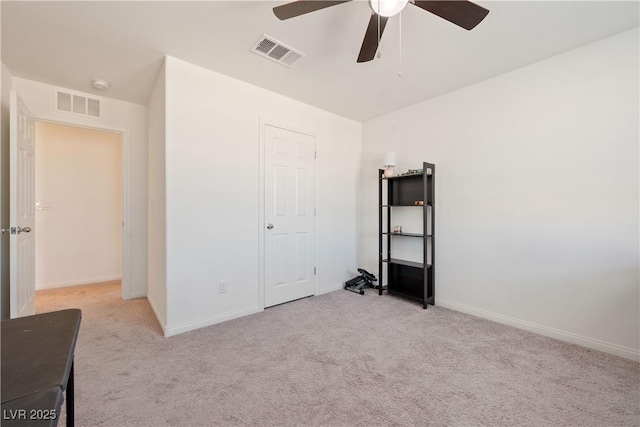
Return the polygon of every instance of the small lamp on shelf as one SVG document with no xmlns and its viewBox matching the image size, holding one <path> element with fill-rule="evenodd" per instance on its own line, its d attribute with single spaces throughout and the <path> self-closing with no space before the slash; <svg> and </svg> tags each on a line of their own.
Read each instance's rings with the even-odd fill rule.
<svg viewBox="0 0 640 427">
<path fill-rule="evenodd" d="M 393 152 L 387 152 L 384 156 L 384 165 L 385 167 L 384 176 L 388 178 L 394 176 L 394 173 L 393 168 L 395 165 L 395 153 Z"/>
</svg>

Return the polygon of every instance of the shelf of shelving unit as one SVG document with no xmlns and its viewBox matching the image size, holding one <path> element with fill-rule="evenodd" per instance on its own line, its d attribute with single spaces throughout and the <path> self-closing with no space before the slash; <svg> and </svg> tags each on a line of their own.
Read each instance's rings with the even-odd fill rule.
<svg viewBox="0 0 640 427">
<path fill-rule="evenodd" d="M 383 259 L 382 262 L 385 263 L 400 265 L 422 269 L 424 267 L 424 263 L 413 261 L 406 260 L 400 259 L 392 258 L 390 259 Z M 428 269 L 431 266 L 427 264 Z"/>
<path fill-rule="evenodd" d="M 403 237 L 419 237 L 421 238 L 426 236 L 424 234 L 400 232 L 398 233 L 394 232 L 388 233 L 390 232 L 384 232 L 381 234 L 385 235 Z M 428 235 L 425 237 L 430 237 L 430 235 Z"/>
<path fill-rule="evenodd" d="M 383 267 L 386 267 L 386 286 L 379 287 L 379 295 L 385 289 L 390 293 L 396 293 L 421 300 L 424 309 L 430 304 L 435 304 L 435 276 L 434 272 L 435 258 L 435 240 L 434 236 L 435 224 L 435 165 L 424 162 L 423 167 L 423 173 L 390 177 L 384 177 L 384 170 L 379 170 L 379 275 L 381 286 L 383 283 Z M 409 207 L 422 208 L 422 217 L 423 233 L 402 232 L 396 233 L 391 230 L 391 219 L 394 207 Z M 392 257 L 392 238 L 405 238 L 423 238 L 422 257 L 422 262 L 411 261 Z M 419 200 L 423 204 L 416 204 Z"/>
</svg>

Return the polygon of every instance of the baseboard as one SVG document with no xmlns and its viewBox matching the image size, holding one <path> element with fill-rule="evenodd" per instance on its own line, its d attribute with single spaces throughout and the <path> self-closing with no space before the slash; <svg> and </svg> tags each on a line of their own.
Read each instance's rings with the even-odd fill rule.
<svg viewBox="0 0 640 427">
<path fill-rule="evenodd" d="M 344 289 L 344 284 L 340 285 L 336 285 L 338 286 L 330 288 L 325 288 L 317 291 L 314 295 L 317 296 L 332 292 Z"/>
<path fill-rule="evenodd" d="M 436 305 L 449 309 L 460 312 L 483 318 L 553 338 L 596 350 L 601 351 L 636 361 L 640 361 L 640 351 L 635 349 L 572 333 L 507 316 L 489 311 L 447 300 L 438 297 L 436 300 Z"/>
<path fill-rule="evenodd" d="M 138 293 L 134 294 L 131 294 L 128 299 L 133 299 L 147 297 L 147 293 Z"/>
<path fill-rule="evenodd" d="M 158 310 L 154 299 L 147 295 L 147 299 L 151 307 L 162 330 L 164 335 L 167 336 L 166 329 L 166 321 L 163 316 L 161 316 Z"/>
<path fill-rule="evenodd" d="M 40 290 L 51 289 L 74 286 L 95 284 L 100 283 L 118 280 L 121 280 L 122 276 L 120 275 L 115 275 L 111 276 L 95 277 L 91 278 L 78 280 L 66 281 L 51 282 L 47 283 L 36 284 L 36 290 Z"/>
<path fill-rule="evenodd" d="M 175 335 L 193 330 L 230 320 L 263 311 L 263 309 L 257 306 L 249 307 L 225 313 L 193 322 L 190 322 L 175 326 L 168 326 L 163 328 L 165 337 L 169 337 Z"/>
</svg>

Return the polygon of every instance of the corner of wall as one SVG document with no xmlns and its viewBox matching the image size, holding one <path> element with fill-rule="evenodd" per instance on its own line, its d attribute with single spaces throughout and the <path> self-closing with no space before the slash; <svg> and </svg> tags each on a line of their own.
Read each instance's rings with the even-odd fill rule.
<svg viewBox="0 0 640 427">
<path fill-rule="evenodd" d="M 160 327 L 161 327 L 164 337 L 169 336 L 168 334 L 166 318 L 163 312 L 159 309 L 159 305 L 156 302 L 151 293 L 148 293 L 146 297 L 154 313 Z"/>
<path fill-rule="evenodd" d="M 147 271 L 148 283 L 147 298 L 166 336 L 168 299 L 167 294 L 166 231 L 166 187 L 165 183 L 166 177 L 165 155 L 166 145 L 166 79 L 165 62 L 159 72 L 147 105 L 147 135 L 148 141 L 147 164 L 147 184 L 148 188 L 147 219 Z"/>
<path fill-rule="evenodd" d="M 9 93 L 13 88 L 13 77 L 7 68 L 4 63 L 0 63 L 0 91 L 1 97 L 0 120 L 0 204 L 2 207 L 0 213 L 0 227 L 9 227 L 9 128 L 8 124 L 9 120 Z M 10 309 L 9 304 L 9 241 L 8 236 L 2 236 L 0 243 L 0 267 L 1 272 L 0 301 L 0 318 L 5 319 L 9 318 Z"/>
</svg>

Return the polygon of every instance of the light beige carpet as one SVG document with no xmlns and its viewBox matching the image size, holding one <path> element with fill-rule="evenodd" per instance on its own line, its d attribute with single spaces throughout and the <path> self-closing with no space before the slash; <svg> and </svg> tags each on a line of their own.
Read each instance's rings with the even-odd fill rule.
<svg viewBox="0 0 640 427">
<path fill-rule="evenodd" d="M 261 313 L 165 339 L 146 300 L 121 301 L 118 283 L 39 292 L 37 298 L 38 312 L 74 307 L 82 308 L 83 318 L 76 353 L 76 426 L 230 426 L 234 425 L 335 426 L 640 426 L 640 364 L 438 307 L 423 310 L 414 302 L 369 291 L 365 296 L 340 291 L 271 308 Z"/>
</svg>

